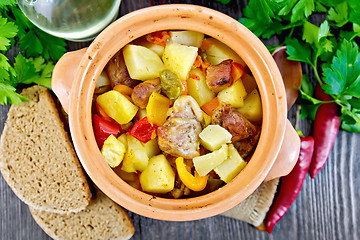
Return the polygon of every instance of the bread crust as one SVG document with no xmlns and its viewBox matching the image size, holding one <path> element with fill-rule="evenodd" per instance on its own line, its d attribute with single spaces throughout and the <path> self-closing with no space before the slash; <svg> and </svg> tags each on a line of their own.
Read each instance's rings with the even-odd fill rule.
<svg viewBox="0 0 360 240">
<path fill-rule="evenodd" d="M 64 240 L 70 239 L 74 240 L 91 239 L 111 239 L 124 240 L 129 239 L 133 236 L 135 229 L 129 216 L 126 211 L 119 206 L 98 190 L 96 199 L 92 200 L 86 209 L 76 213 L 63 214 L 51 213 L 30 208 L 30 212 L 37 223 L 50 237 L 56 240 Z"/>
<path fill-rule="evenodd" d="M 91 195 L 89 185 L 85 174 L 80 164 L 73 147 L 68 133 L 64 129 L 64 124 L 61 119 L 53 97 L 48 89 L 40 86 L 34 86 L 23 90 L 22 95 L 28 98 L 30 101 L 19 105 L 12 105 L 9 111 L 7 120 L 0 141 L 0 170 L 4 178 L 16 195 L 24 202 L 35 209 L 43 210 L 60 213 L 71 212 L 78 212 L 84 209 L 89 203 Z"/>
</svg>

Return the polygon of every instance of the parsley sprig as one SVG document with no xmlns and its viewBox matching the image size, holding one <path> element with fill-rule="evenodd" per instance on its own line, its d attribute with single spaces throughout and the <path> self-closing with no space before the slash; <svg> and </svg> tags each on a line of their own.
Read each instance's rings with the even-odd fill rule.
<svg viewBox="0 0 360 240">
<path fill-rule="evenodd" d="M 0 104 L 18 104 L 28 100 L 17 93 L 17 87 L 21 84 L 36 84 L 51 88 L 51 76 L 54 65 L 53 61 L 57 60 L 66 52 L 66 42 L 62 39 L 51 36 L 39 29 L 26 18 L 17 6 L 15 0 L 2 0 L 0 3 Z M 5 53 L 18 42 L 21 52 L 15 57 L 13 65 L 10 64 L 8 59 Z"/>
<path fill-rule="evenodd" d="M 307 76 L 303 77 L 302 85 L 300 91 L 305 102 L 302 106 L 301 117 L 308 117 L 310 121 L 314 119 L 317 108 L 323 103 L 334 102 L 340 106 L 341 111 L 342 129 L 353 132 L 360 132 L 360 57 L 359 48 L 356 42 L 360 36 L 360 1 L 354 0 L 250 0 L 243 12 L 244 17 L 239 20 L 259 37 L 265 39 L 281 34 L 284 38 L 281 45 L 286 45 L 289 59 L 302 62 L 312 67 L 316 81 L 334 100 L 328 101 L 322 101 L 313 97 L 314 90 L 312 83 Z M 310 23 L 309 18 L 312 14 L 323 14 L 325 20 L 318 26 Z M 268 46 L 269 49 L 274 49 L 279 46 Z"/>
</svg>

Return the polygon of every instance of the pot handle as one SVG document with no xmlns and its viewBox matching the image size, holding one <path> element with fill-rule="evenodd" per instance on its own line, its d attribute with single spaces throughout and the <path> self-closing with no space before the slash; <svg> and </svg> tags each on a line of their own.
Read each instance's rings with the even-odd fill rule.
<svg viewBox="0 0 360 240">
<path fill-rule="evenodd" d="M 289 120 L 287 120 L 286 125 L 284 139 L 280 149 L 280 151 L 274 164 L 270 170 L 264 181 L 265 182 L 273 179 L 279 177 L 284 176 L 289 174 L 294 167 L 297 161 L 299 156 L 300 146 L 300 139 L 297 133 L 291 124 Z"/>
<path fill-rule="evenodd" d="M 58 98 L 64 110 L 68 115 L 69 111 L 70 94 L 75 74 L 82 58 L 88 48 L 84 48 L 76 51 L 69 52 L 63 55 L 56 64 L 53 71 L 52 77 L 52 81 L 51 86 L 53 91 Z"/>
</svg>

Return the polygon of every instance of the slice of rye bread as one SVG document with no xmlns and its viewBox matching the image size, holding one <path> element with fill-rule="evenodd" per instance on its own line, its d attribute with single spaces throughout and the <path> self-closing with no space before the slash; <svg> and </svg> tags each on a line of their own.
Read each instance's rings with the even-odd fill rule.
<svg viewBox="0 0 360 240">
<path fill-rule="evenodd" d="M 22 95 L 28 98 L 30 101 L 19 105 L 12 105 L 9 111 L 7 120 L 0 141 L 0 169 L 4 178 L 17 196 L 28 205 L 36 209 L 50 211 L 59 213 L 72 212 L 78 212 L 84 209 L 89 204 L 91 196 L 90 188 L 83 170 L 76 155 L 68 134 L 64 129 L 64 124 L 61 119 L 53 97 L 48 89 L 40 86 L 34 86 L 23 90 Z"/>
<path fill-rule="evenodd" d="M 127 212 L 98 190 L 97 192 L 97 197 L 92 201 L 86 209 L 77 213 L 63 214 L 51 213 L 30 208 L 31 214 L 40 227 L 51 237 L 56 240 L 62 239 L 66 240 L 70 239 L 74 240 L 91 239 L 99 239 L 103 240 L 108 239 L 114 239 L 118 240 L 125 239 L 130 239 L 134 233 L 135 230 Z"/>
</svg>

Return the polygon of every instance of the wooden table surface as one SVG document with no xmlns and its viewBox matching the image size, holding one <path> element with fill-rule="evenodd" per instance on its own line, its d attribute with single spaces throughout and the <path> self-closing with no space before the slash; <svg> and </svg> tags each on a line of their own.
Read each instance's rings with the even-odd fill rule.
<svg viewBox="0 0 360 240">
<path fill-rule="evenodd" d="M 274 229 L 271 235 L 260 231 L 244 222 L 221 216 L 217 216 L 202 220 L 186 222 L 170 222 L 155 220 L 130 213 L 136 230 L 132 239 L 234 239 L 275 239 L 279 240 L 298 239 L 351 239 L 355 240 L 360 239 L 360 194 L 359 188 L 360 184 L 360 135 L 343 131 L 340 131 L 330 156 L 325 166 L 315 179 L 307 177 L 300 195 L 287 213 Z M 50 239 L 35 222 L 31 216 L 28 207 L 17 198 L 1 176 L 0 181 L 0 240 L 18 240 L 22 239 L 33 240 Z M 121 4 L 120 16 L 137 9 L 153 5 L 168 3 L 192 3 L 212 8 L 225 13 L 236 19 L 241 18 L 241 12 L 244 2 L 240 0 L 232 0 L 227 6 L 213 0 L 190 1 L 159 1 L 123 0 Z M 0 134 L 3 129 L 9 107 L 0 105 Z M 80 43 L 68 42 L 68 50 L 74 50 L 88 45 L 89 43 Z M 299 126 L 305 134 L 311 133 L 311 127 L 305 120 L 300 122 Z M 7 54 L 11 62 L 17 54 L 16 49 Z M 289 112 L 289 119 L 294 122 L 295 106 Z M 264 44 L 278 44 L 276 37 L 269 40 Z M 315 17 L 310 20 L 316 24 L 320 23 L 322 17 Z M 313 77 L 312 72 L 304 66 L 303 71 Z"/>
</svg>

